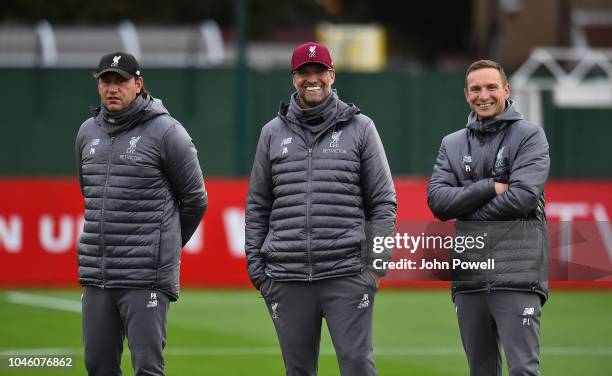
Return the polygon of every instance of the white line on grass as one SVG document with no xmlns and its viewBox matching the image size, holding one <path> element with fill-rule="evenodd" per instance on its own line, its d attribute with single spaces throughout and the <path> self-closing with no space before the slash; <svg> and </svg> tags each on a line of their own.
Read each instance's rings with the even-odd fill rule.
<svg viewBox="0 0 612 376">
<path fill-rule="evenodd" d="M 83 350 L 79 348 L 28 348 L 24 349 L 6 349 L 0 350 L 0 357 L 13 356 L 60 356 L 81 355 L 83 354 Z"/>
<path fill-rule="evenodd" d="M 280 356 L 280 349 L 276 347 L 189 347 L 191 348 L 169 347 L 164 352 L 166 356 L 248 356 L 252 355 L 263 356 Z M 373 352 L 377 356 L 464 356 L 462 348 L 448 347 L 399 347 L 395 348 L 391 347 L 385 348 L 378 348 Z M 544 347 L 541 355 L 550 356 L 612 356 L 612 347 Z M 0 350 L 0 356 L 16 356 L 20 355 L 27 356 L 38 356 L 69 355 L 78 356 L 82 355 L 83 350 L 79 348 L 40 348 L 38 349 L 4 349 Z M 333 348 L 322 348 L 320 352 L 323 355 L 335 355 Z M 127 349 L 123 356 L 127 356 L 128 352 Z"/>
<path fill-rule="evenodd" d="M 80 313 L 81 311 L 81 302 L 73 300 L 66 299 L 47 296 L 28 293 L 16 292 L 6 292 L 6 300 L 12 303 L 33 306 L 71 312 Z"/>
</svg>

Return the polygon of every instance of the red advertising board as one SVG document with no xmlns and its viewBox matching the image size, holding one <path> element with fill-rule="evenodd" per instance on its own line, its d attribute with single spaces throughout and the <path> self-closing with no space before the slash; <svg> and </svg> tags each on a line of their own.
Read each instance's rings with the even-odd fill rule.
<svg viewBox="0 0 612 376">
<path fill-rule="evenodd" d="M 83 200 L 76 181 L 72 179 L 41 178 L 13 179 L 2 178 L 0 182 L 0 264 L 2 268 L 0 275 L 0 286 L 73 286 L 77 284 L 76 244 L 82 226 Z M 569 280 L 586 281 L 592 285 L 593 280 L 609 281 L 612 268 L 612 231 L 608 219 L 612 212 L 612 181 L 598 182 L 553 181 L 546 185 L 547 213 L 550 222 L 551 260 L 560 259 L 581 265 L 582 269 L 572 269 L 576 274 L 586 270 L 587 278 L 574 278 L 571 274 L 564 277 Z M 244 253 L 244 211 L 248 179 L 207 179 L 206 186 L 209 196 L 209 206 L 204 220 L 183 252 L 181 278 L 182 285 L 219 287 L 248 286 Z M 398 200 L 398 223 L 434 221 L 426 202 L 427 179 L 397 178 L 395 182 Z M 386 283 L 398 285 L 415 284 L 415 280 L 390 280 Z M 594 268 L 601 273 L 593 274 L 590 268 Z"/>
</svg>

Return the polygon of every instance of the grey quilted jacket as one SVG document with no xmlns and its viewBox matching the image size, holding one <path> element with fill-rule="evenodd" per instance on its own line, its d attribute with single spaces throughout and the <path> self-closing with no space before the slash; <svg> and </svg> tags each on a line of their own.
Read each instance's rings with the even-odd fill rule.
<svg viewBox="0 0 612 376">
<path fill-rule="evenodd" d="M 385 259 L 391 258 L 389 249 L 381 254 L 371 253 L 372 236 L 387 236 L 394 231 L 396 212 L 396 197 L 390 170 L 382 144 L 373 122 L 352 105 L 343 104 L 345 108 L 327 128 L 315 135 L 310 144 L 302 128 L 286 119 L 287 106 L 281 106 L 278 116 L 262 127 L 251 175 L 247 200 L 245 245 L 250 279 L 257 288 L 267 278 L 289 281 L 309 281 L 356 274 L 367 268 L 382 275 L 384 271 L 372 269 L 372 259 L 378 257 Z"/>
<path fill-rule="evenodd" d="M 549 246 L 544 205 L 544 185 L 548 176 L 550 164 L 548 143 L 543 128 L 525 120 L 510 100 L 507 109 L 494 118 L 480 122 L 472 112 L 465 128 L 444 137 L 431 178 L 428 191 L 428 204 L 435 216 L 443 220 L 456 219 L 457 236 L 480 236 L 486 233 L 485 247 L 481 250 L 472 250 L 461 253 L 453 252 L 452 256 L 463 261 L 478 261 L 495 260 L 494 269 L 466 270 L 456 269 L 453 276 L 453 295 L 464 292 L 495 290 L 512 290 L 537 292 L 546 300 L 548 289 L 547 275 Z M 509 189 L 501 195 L 496 195 L 494 185 L 496 181 L 509 184 Z"/>
<path fill-rule="evenodd" d="M 171 117 L 160 101 L 149 98 L 149 102 L 143 112 L 137 115 L 141 118 L 135 125 L 119 132 L 110 134 L 100 126 L 97 112 L 82 124 L 78 132 L 75 148 L 80 186 L 85 199 L 85 219 L 83 231 L 78 243 L 78 268 L 80 284 L 112 288 L 139 288 L 160 290 L 176 301 L 179 293 L 179 272 L 181 248 L 189 239 L 197 227 L 207 206 L 207 197 L 195 147 L 189 135 L 179 122 Z"/>
</svg>

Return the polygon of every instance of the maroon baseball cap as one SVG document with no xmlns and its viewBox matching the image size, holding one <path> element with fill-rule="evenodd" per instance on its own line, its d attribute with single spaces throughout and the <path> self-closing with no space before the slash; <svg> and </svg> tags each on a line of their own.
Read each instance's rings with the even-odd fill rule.
<svg viewBox="0 0 612 376">
<path fill-rule="evenodd" d="M 322 44 L 313 42 L 309 42 L 299 46 L 294 49 L 291 61 L 291 71 L 293 72 L 303 65 L 309 63 L 318 63 L 323 65 L 330 69 L 333 69 L 333 63 L 328 48 Z"/>
</svg>

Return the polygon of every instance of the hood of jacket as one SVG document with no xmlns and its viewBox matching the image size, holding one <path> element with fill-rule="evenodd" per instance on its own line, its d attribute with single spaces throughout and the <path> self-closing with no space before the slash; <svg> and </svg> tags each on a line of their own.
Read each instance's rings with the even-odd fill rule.
<svg viewBox="0 0 612 376">
<path fill-rule="evenodd" d="M 302 118 L 297 117 L 290 108 L 292 104 L 281 102 L 278 113 L 279 118 L 283 120 L 284 123 L 293 128 L 305 131 L 312 131 L 318 134 L 323 133 L 329 128 L 339 122 L 349 121 L 353 116 L 360 113 L 360 109 L 352 103 L 346 103 L 339 99 L 334 89 L 328 98 L 320 105 L 311 110 L 308 117 L 313 118 L 318 111 L 326 117 L 313 123 Z M 291 97 L 291 101 L 297 101 L 297 92 L 294 92 Z M 324 127 L 317 126 L 324 123 Z"/>
<path fill-rule="evenodd" d="M 155 98 L 150 95 L 143 96 L 139 95 L 128 107 L 118 112 L 110 112 L 103 106 L 99 106 L 91 110 L 95 123 L 103 129 L 108 134 L 114 134 L 120 132 L 147 121 L 155 117 L 166 114 L 169 115 L 168 111 L 164 106 L 161 100 Z"/>
<path fill-rule="evenodd" d="M 491 118 L 483 120 L 478 119 L 477 115 L 473 111 L 469 114 L 466 127 L 471 130 L 478 133 L 494 133 L 506 127 L 510 123 L 515 121 L 524 119 L 524 117 L 518 110 L 515 103 L 511 100 L 507 100 L 506 107 L 501 113 Z"/>
</svg>

